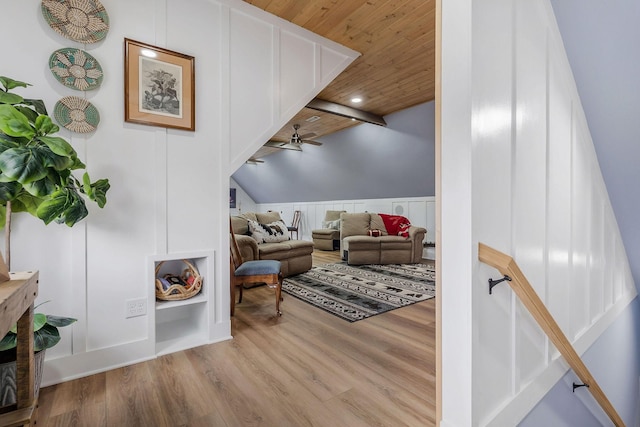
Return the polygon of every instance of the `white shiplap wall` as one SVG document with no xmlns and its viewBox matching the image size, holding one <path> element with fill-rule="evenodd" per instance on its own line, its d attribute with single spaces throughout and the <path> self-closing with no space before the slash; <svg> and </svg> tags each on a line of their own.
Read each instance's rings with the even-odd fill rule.
<svg viewBox="0 0 640 427">
<path fill-rule="evenodd" d="M 586 350 L 636 295 L 625 252 L 599 168 L 587 124 L 550 5 L 547 0 L 523 1 L 499 0 L 477 1 L 457 0 L 443 2 L 442 173 L 442 324 L 443 426 L 497 426 L 516 425 L 566 372 L 567 366 L 507 285 L 488 293 L 487 280 L 499 274 L 476 259 L 478 241 L 512 255 L 580 354 Z"/>
<path fill-rule="evenodd" d="M 301 210 L 300 239 L 311 240 L 312 230 L 321 228 L 327 210 L 344 210 L 351 213 L 358 212 L 370 212 L 402 215 L 409 219 L 412 224 L 426 228 L 425 242 L 435 242 L 435 197 L 428 197 L 369 199 L 288 203 L 281 203 L 261 204 L 257 205 L 258 211 L 263 212 L 269 210 L 278 211 L 285 222 L 290 225 L 295 210 Z"/>
</svg>

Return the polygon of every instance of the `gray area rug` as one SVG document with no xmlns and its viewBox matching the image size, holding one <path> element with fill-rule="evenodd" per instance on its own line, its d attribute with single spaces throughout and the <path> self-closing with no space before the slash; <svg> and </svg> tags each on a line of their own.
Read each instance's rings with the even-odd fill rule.
<svg viewBox="0 0 640 427">
<path fill-rule="evenodd" d="M 350 322 L 357 321 L 398 308 L 435 297 L 435 268 L 425 264 L 403 264 L 350 266 L 345 263 L 319 265 L 304 273 L 286 278 L 283 283 L 283 291 Z"/>
</svg>

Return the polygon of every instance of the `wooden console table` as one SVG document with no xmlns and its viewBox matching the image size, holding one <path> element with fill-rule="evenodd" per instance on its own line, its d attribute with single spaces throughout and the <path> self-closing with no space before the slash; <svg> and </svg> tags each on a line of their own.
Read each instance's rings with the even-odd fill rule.
<svg viewBox="0 0 640 427">
<path fill-rule="evenodd" d="M 17 321 L 17 356 L 16 367 L 17 400 L 15 410 L 0 415 L 0 426 L 7 427 L 29 425 L 32 421 L 37 399 L 34 395 L 34 372 L 33 331 L 34 301 L 38 292 L 38 272 L 30 272 L 10 273 L 10 281 L 0 283 L 0 338 L 4 336 Z"/>
</svg>

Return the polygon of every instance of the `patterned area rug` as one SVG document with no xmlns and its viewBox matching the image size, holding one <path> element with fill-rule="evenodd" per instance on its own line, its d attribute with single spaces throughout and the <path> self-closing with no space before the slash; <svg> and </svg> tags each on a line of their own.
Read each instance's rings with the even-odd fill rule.
<svg viewBox="0 0 640 427">
<path fill-rule="evenodd" d="M 425 264 L 403 264 L 350 266 L 345 263 L 335 263 L 314 267 L 305 273 L 285 278 L 283 284 L 283 291 L 350 322 L 361 320 L 385 312 L 435 297 L 435 268 Z"/>
</svg>

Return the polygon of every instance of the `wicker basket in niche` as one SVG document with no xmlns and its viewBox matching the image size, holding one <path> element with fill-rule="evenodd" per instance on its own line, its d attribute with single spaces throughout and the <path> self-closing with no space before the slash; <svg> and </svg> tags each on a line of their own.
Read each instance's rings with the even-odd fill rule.
<svg viewBox="0 0 640 427">
<path fill-rule="evenodd" d="M 185 284 L 177 284 L 163 285 L 163 281 L 158 276 L 161 266 L 167 261 L 162 261 L 158 263 L 155 269 L 155 288 L 156 298 L 160 300 L 171 301 L 182 300 L 190 298 L 198 294 L 202 290 L 203 279 L 200 275 L 197 269 L 191 261 L 186 259 L 181 259 L 185 266 L 180 275 L 172 274 L 168 274 L 163 277 L 166 280 L 180 281 Z M 166 276 L 173 276 L 168 278 Z"/>
</svg>

